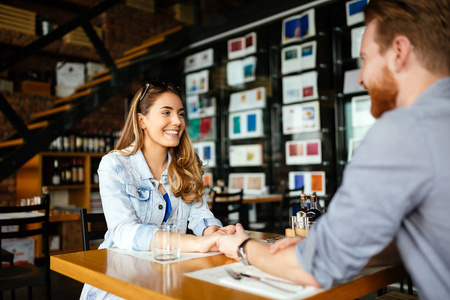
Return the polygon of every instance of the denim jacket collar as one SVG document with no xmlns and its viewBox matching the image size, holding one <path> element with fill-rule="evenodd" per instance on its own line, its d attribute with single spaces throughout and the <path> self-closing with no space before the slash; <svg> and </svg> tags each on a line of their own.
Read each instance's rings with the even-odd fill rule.
<svg viewBox="0 0 450 300">
<path fill-rule="evenodd" d="M 154 177 L 150 170 L 148 166 L 144 156 L 141 150 L 138 150 L 134 155 L 130 156 L 131 161 L 133 168 L 138 174 L 138 175 L 141 180 L 150 179 L 154 179 Z M 169 152 L 168 153 L 168 163 L 165 170 L 164 171 L 161 176 L 161 181 L 163 184 L 168 182 L 167 176 L 168 170 L 168 166 L 170 165 L 171 161 L 171 156 Z"/>
</svg>

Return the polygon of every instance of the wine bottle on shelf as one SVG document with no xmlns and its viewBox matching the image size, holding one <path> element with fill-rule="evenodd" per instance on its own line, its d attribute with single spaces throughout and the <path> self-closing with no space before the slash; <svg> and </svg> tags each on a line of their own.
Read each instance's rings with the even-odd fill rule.
<svg viewBox="0 0 450 300">
<path fill-rule="evenodd" d="M 70 151 L 70 139 L 68 135 L 66 133 L 63 137 L 63 151 L 68 152 Z"/>
<path fill-rule="evenodd" d="M 93 143 L 93 152 L 99 152 L 99 140 L 98 131 L 96 130 L 94 130 Z"/>
<path fill-rule="evenodd" d="M 84 159 L 80 158 L 78 160 L 78 180 L 80 184 L 83 184 L 84 182 L 84 167 L 83 160 Z"/>
<path fill-rule="evenodd" d="M 101 153 L 104 152 L 104 148 L 105 144 L 104 139 L 104 135 L 102 130 L 99 130 L 97 134 L 98 140 L 98 151 L 96 151 Z"/>
<path fill-rule="evenodd" d="M 110 152 L 112 148 L 111 149 L 112 145 L 112 133 L 110 128 L 105 134 L 105 151 L 106 153 Z"/>
<path fill-rule="evenodd" d="M 311 206 L 307 213 L 307 216 L 312 218 L 313 222 L 315 222 L 321 215 L 322 214 L 318 207 L 318 199 L 316 194 L 314 193 L 313 193 L 310 198 Z"/>
<path fill-rule="evenodd" d="M 72 160 L 71 170 L 72 178 L 72 183 L 75 184 L 79 184 L 78 173 L 78 168 L 77 159 L 74 157 Z"/>
<path fill-rule="evenodd" d="M 76 138 L 74 133 L 70 133 L 69 136 L 69 151 L 71 152 L 75 152 L 76 148 Z"/>
<path fill-rule="evenodd" d="M 76 151 L 78 152 L 82 152 L 83 150 L 83 137 L 79 134 L 77 134 L 76 137 L 76 143 L 75 141 L 76 147 Z"/>
<path fill-rule="evenodd" d="M 56 158 L 54 161 L 52 173 L 52 185 L 60 185 L 61 183 L 61 176 L 59 168 L 58 160 Z"/>
<path fill-rule="evenodd" d="M 69 162 L 67 162 L 66 161 L 64 170 L 65 172 L 65 184 L 69 184 L 68 185 L 72 184 L 72 169 Z"/>
<path fill-rule="evenodd" d="M 94 152 L 94 138 L 92 134 L 92 133 L 91 129 L 88 133 L 88 151 L 90 152 Z"/>
<path fill-rule="evenodd" d="M 81 151 L 86 152 L 90 151 L 89 150 L 89 139 L 88 134 L 85 130 L 83 133 L 83 150 Z"/>
</svg>

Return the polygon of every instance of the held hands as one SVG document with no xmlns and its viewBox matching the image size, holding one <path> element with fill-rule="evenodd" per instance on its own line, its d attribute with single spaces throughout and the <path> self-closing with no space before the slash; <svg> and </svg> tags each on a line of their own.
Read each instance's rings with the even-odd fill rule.
<svg viewBox="0 0 450 300">
<path fill-rule="evenodd" d="M 218 239 L 219 238 L 224 235 L 234 234 L 236 231 L 236 227 L 233 225 L 229 225 L 225 227 L 214 226 L 210 226 L 204 230 L 203 236 L 200 241 L 199 246 L 199 252 L 203 253 L 211 251 L 219 251 L 218 247 L 216 243 Z"/>
<path fill-rule="evenodd" d="M 228 257 L 235 259 L 238 259 L 237 254 L 237 248 L 243 241 L 249 237 L 249 236 L 244 230 L 243 226 L 239 222 L 235 227 L 235 234 L 230 234 L 222 235 L 218 238 L 216 243 L 219 251 L 223 253 Z"/>
</svg>

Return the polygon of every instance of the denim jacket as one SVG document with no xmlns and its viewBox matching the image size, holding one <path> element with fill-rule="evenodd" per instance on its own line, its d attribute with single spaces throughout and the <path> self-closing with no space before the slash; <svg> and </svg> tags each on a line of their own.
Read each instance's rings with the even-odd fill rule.
<svg viewBox="0 0 450 300">
<path fill-rule="evenodd" d="M 116 152 L 105 155 L 102 159 L 98 170 L 102 203 L 108 227 L 105 239 L 100 248 L 118 247 L 124 249 L 140 251 L 148 251 L 155 232 L 156 226 L 161 224 L 165 215 L 166 203 L 161 193 L 158 189 L 159 184 L 163 185 L 169 196 L 171 202 L 172 210 L 167 222 L 177 223 L 181 228 L 181 232 L 185 234 L 188 227 L 197 235 L 201 236 L 205 228 L 212 225 L 222 226 L 221 222 L 210 212 L 205 195 L 202 203 L 194 202 L 187 204 L 179 197 L 175 197 L 170 190 L 167 176 L 168 168 L 163 172 L 159 183 L 152 175 L 141 150 L 138 150 L 134 155 L 126 156 Z M 168 167 L 171 161 L 171 156 L 168 154 Z"/>
</svg>

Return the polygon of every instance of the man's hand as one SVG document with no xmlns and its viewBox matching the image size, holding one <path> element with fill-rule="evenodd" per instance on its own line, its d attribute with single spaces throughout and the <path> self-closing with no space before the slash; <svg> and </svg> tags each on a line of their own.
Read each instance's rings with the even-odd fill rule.
<svg viewBox="0 0 450 300">
<path fill-rule="evenodd" d="M 270 245 L 269 252 L 272 254 L 274 254 L 281 250 L 285 249 L 300 242 L 303 238 L 301 237 L 297 237 L 293 238 L 286 238 L 279 240 L 277 240 L 274 244 Z"/>
<path fill-rule="evenodd" d="M 223 235 L 218 238 L 216 242 L 217 245 L 220 252 L 224 253 L 226 256 L 234 259 L 238 259 L 237 254 L 237 249 L 240 244 L 246 239 L 250 236 L 244 231 L 244 230 L 243 226 L 239 223 L 235 226 L 236 230 L 234 234 Z"/>
</svg>

